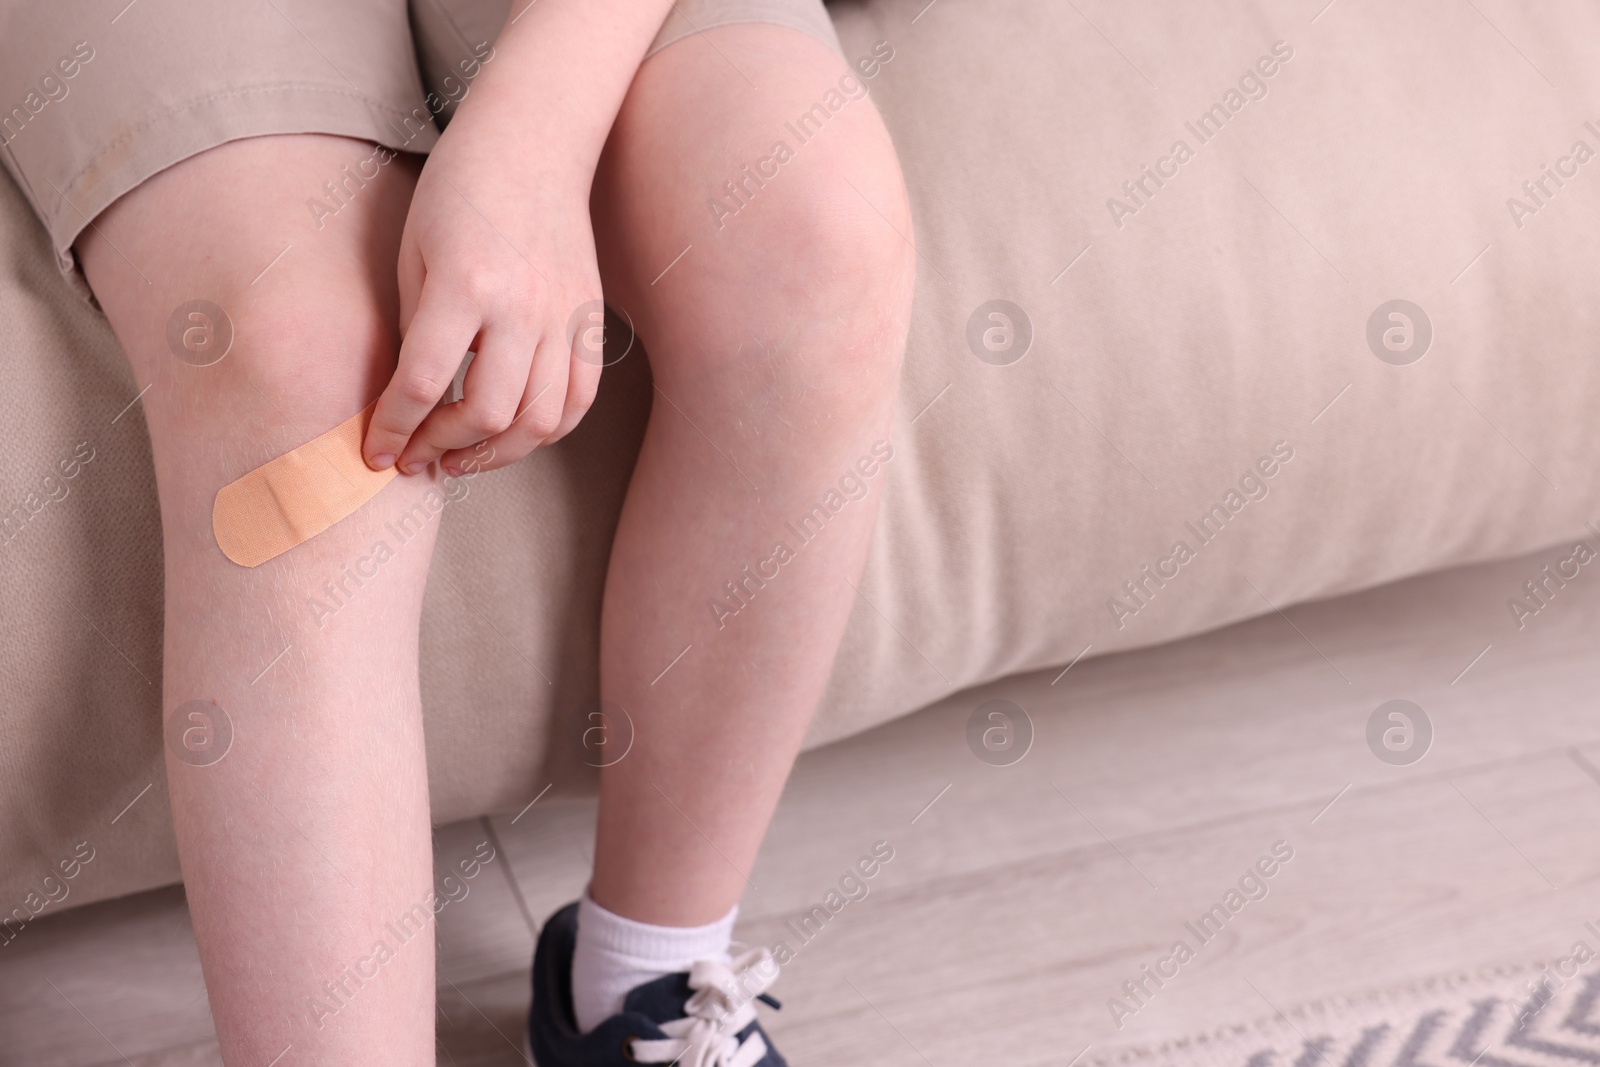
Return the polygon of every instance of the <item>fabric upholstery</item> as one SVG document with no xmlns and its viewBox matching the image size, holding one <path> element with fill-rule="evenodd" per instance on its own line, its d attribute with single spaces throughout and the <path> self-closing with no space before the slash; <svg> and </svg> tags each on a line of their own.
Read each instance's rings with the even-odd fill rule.
<svg viewBox="0 0 1600 1067">
<path fill-rule="evenodd" d="M 840 739 L 989 678 L 1151 644 L 1413 573 L 1589 536 L 1600 509 L 1596 335 L 1600 205 L 1600 111 L 1600 10 L 1575 0 L 1541 4 L 1378 4 L 1156 3 L 877 0 L 831 7 L 847 59 L 892 50 L 870 87 L 902 153 L 916 219 L 920 277 L 891 458 L 870 485 L 884 503 L 859 598 L 808 744 Z M 0 469 L 0 503 L 11 516 L 1 543 L 0 906 L 7 908 L 85 839 L 100 851 L 71 903 L 170 882 L 179 875 L 161 777 L 159 517 L 137 390 L 104 322 L 58 276 L 46 235 L 10 184 L 0 188 L 0 396 L 9 449 Z M 647 364 L 636 351 L 608 372 L 595 411 L 561 446 L 476 481 L 447 511 L 422 619 L 422 682 L 436 819 L 521 807 L 543 787 L 593 788 L 578 741 L 595 688 L 598 607 L 608 546 L 650 399 Z M 1400 320 L 1373 313 L 1395 299 L 1423 308 L 1432 341 L 1413 363 L 1423 322 L 1413 313 L 1408 352 Z"/>
</svg>

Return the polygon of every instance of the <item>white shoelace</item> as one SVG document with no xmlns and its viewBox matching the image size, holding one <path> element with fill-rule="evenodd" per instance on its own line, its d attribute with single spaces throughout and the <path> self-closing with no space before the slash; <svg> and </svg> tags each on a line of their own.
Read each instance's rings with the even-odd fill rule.
<svg viewBox="0 0 1600 1067">
<path fill-rule="evenodd" d="M 758 1032 L 741 1043 L 736 1035 L 757 1017 L 753 1000 L 776 978 L 778 968 L 769 951 L 759 947 L 734 956 L 731 967 L 708 959 L 694 963 L 689 973 L 689 987 L 695 991 L 685 1003 L 686 1016 L 660 1025 L 667 1039 L 632 1041 L 632 1056 L 638 1062 L 648 1064 L 676 1064 L 682 1067 L 752 1067 L 767 1055 L 768 1047 Z"/>
</svg>

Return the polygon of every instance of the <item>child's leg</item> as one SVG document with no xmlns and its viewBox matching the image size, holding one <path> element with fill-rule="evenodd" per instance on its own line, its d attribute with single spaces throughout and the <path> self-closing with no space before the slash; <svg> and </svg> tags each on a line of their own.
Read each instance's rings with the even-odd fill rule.
<svg viewBox="0 0 1600 1067">
<path fill-rule="evenodd" d="M 602 623 L 602 694 L 630 714 L 638 735 L 630 754 L 603 772 L 593 897 L 612 912 L 655 925 L 703 925 L 726 914 L 744 892 L 757 849 L 824 685 L 849 613 L 885 476 L 873 442 L 887 441 L 914 277 L 909 212 L 894 150 L 873 105 L 842 61 L 816 39 L 790 29 L 751 23 L 715 29 L 672 45 L 643 64 L 614 129 L 596 186 L 594 213 L 607 299 L 630 312 L 651 360 L 658 392 L 613 549 Z M 840 484 L 864 457 L 874 476 Z M 789 128 L 815 107 L 804 140 Z M 740 202 L 727 196 L 726 181 L 742 189 Z M 793 158 L 774 157 L 780 140 Z"/>
<path fill-rule="evenodd" d="M 418 617 L 436 522 L 402 545 L 383 527 L 425 496 L 427 476 L 397 480 L 347 520 L 254 570 L 224 559 L 212 534 L 212 501 L 219 487 L 353 415 L 376 396 L 392 371 L 397 351 L 395 253 L 415 177 L 415 161 L 400 156 L 318 231 L 305 202 L 372 150 L 355 140 L 305 135 L 241 140 L 207 151 L 151 178 L 105 211 L 78 244 L 87 274 L 133 367 L 154 448 L 165 548 L 164 714 L 191 700 L 215 701 L 232 723 L 232 749 L 214 765 L 168 752 L 168 776 L 186 886 L 222 1051 L 228 1064 L 432 1064 L 434 964 L 428 808 L 416 666 Z M 233 321 L 232 350 L 217 364 L 199 368 L 176 358 L 167 340 L 168 316 L 192 298 L 214 301 Z"/>
</svg>

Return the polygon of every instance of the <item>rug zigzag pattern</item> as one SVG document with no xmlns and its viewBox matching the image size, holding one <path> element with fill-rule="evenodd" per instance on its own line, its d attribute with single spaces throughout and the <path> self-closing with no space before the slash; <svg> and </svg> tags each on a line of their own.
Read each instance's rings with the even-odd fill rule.
<svg viewBox="0 0 1600 1067">
<path fill-rule="evenodd" d="M 1600 1065 L 1600 974 L 1550 992 L 1542 1001 L 1519 1001 L 1495 995 L 1479 997 L 1462 1006 L 1438 1007 L 1395 1022 L 1379 1021 L 1351 1033 L 1304 1035 L 1294 1045 L 1261 1047 L 1234 1060 L 1237 1067 L 1571 1067 L 1576 1064 Z"/>
</svg>

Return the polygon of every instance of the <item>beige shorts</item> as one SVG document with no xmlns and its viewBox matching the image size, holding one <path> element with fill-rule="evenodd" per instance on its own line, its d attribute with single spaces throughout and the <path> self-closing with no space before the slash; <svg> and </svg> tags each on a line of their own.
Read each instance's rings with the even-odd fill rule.
<svg viewBox="0 0 1600 1067">
<path fill-rule="evenodd" d="M 90 4 L 84 0 L 0 0 L 0 157 L 48 230 L 63 270 L 82 287 L 71 248 L 78 234 L 113 201 L 162 169 L 226 141 L 267 134 L 324 133 L 363 139 L 397 150 L 425 153 L 485 62 L 492 62 L 494 42 L 513 0 L 252 0 L 115 0 Z M 804 31 L 841 50 L 822 0 L 678 0 L 648 52 L 652 54 L 705 29 L 737 23 L 771 23 Z"/>
</svg>

